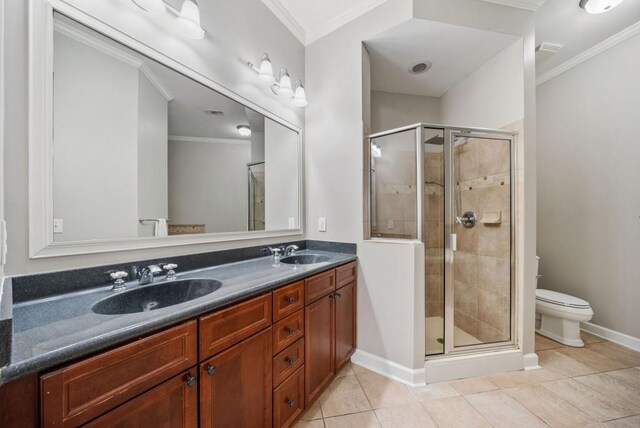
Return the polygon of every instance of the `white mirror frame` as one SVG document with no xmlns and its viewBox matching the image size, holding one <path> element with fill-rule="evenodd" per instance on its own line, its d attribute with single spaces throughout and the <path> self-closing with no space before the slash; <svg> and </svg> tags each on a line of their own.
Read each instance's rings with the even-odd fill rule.
<svg viewBox="0 0 640 428">
<path fill-rule="evenodd" d="M 87 14 L 62 0 L 29 0 L 29 196 L 29 255 L 31 259 L 108 252 L 235 241 L 266 238 L 304 236 L 304 153 L 302 129 L 235 93 L 196 71 Z M 54 242 L 53 235 L 53 53 L 54 12 L 55 10 L 174 70 L 292 130 L 298 134 L 298 221 L 299 227 L 295 229 L 264 231 L 251 231 L 153 237 L 108 239 L 62 242 Z"/>
</svg>

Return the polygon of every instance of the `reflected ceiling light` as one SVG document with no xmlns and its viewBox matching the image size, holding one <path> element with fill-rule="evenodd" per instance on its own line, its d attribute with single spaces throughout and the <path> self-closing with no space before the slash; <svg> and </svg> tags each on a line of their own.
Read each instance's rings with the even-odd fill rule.
<svg viewBox="0 0 640 428">
<path fill-rule="evenodd" d="M 611 10 L 620 4 L 624 0 L 581 0 L 579 4 L 587 13 L 592 14 L 600 14 Z"/>
<path fill-rule="evenodd" d="M 166 10 L 166 5 L 163 0 L 131 0 L 142 9 L 150 13 L 157 14 L 163 14 Z"/>
<path fill-rule="evenodd" d="M 251 135 L 251 130 L 250 126 L 246 125 L 240 125 L 236 127 L 240 135 L 244 137 L 247 137 Z"/>
<path fill-rule="evenodd" d="M 248 61 L 246 65 L 258 74 L 260 80 L 270 86 L 272 92 L 276 95 L 282 95 L 291 99 L 293 104 L 298 107 L 306 107 L 308 104 L 304 87 L 301 80 L 296 81 L 295 88 L 292 84 L 292 79 L 288 72 L 287 68 L 282 68 L 277 79 L 273 73 L 273 66 L 268 54 L 264 53 L 259 67 Z"/>
<path fill-rule="evenodd" d="M 382 151 L 380 146 L 375 143 L 371 143 L 371 156 L 374 158 L 382 158 Z"/>
<path fill-rule="evenodd" d="M 200 24 L 200 14 L 198 6 L 195 0 L 185 0 L 182 6 L 178 19 L 187 37 L 194 39 L 201 39 L 204 37 L 205 33 Z"/>
<path fill-rule="evenodd" d="M 305 89 L 300 80 L 299 79 L 296 83 L 296 88 L 294 93 L 293 104 L 298 107 L 306 107 L 308 104 L 306 97 Z"/>
</svg>

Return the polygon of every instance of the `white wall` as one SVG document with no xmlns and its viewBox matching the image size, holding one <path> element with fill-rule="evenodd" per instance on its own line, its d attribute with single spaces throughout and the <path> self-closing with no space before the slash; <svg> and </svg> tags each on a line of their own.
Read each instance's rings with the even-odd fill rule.
<svg viewBox="0 0 640 428">
<path fill-rule="evenodd" d="M 268 51 L 275 66 L 287 66 L 292 76 L 304 77 L 304 48 L 297 40 L 260 0 L 244 0 L 209 2 L 200 2 L 202 24 L 208 33 L 204 40 L 196 41 L 185 38 L 179 30 L 175 17 L 170 14 L 155 16 L 141 12 L 139 8 L 129 0 L 98 1 L 88 0 L 67 0 L 68 3 L 191 68 L 296 125 L 304 129 L 304 111 L 273 95 L 270 90 L 260 83 L 253 71 L 246 67 L 246 61 L 258 61 L 263 52 Z M 9 230 L 9 254 L 6 272 L 13 275 L 58 270 L 152 258 L 279 242 L 282 239 L 263 239 L 238 242 L 189 246 L 32 260 L 28 256 L 28 78 L 28 2 L 23 1 L 6 2 L 6 38 L 12 42 L 7 47 L 6 80 L 12 84 L 6 87 L 6 102 L 12 108 L 5 110 L 6 135 L 5 156 L 2 172 L 7 183 L 5 211 Z"/>
<path fill-rule="evenodd" d="M 251 141 L 238 140 L 236 143 L 195 142 L 169 141 L 168 185 L 169 189 L 169 216 L 174 224 L 205 224 L 206 233 L 242 231 L 247 230 L 248 203 L 247 164 L 251 158 Z"/>
<path fill-rule="evenodd" d="M 138 217 L 154 219 L 161 218 L 168 218 L 168 143 L 167 139 L 168 131 L 168 105 L 166 99 L 149 80 L 144 74 L 139 73 L 138 92 L 138 148 L 137 152 L 138 208 Z M 138 225 L 138 236 L 153 236 L 155 224 L 147 222 Z"/>
<path fill-rule="evenodd" d="M 371 94 L 371 123 L 372 133 L 379 132 L 417 123 L 442 123 L 440 111 L 440 98 L 424 96 L 394 93 L 374 91 Z"/>
<path fill-rule="evenodd" d="M 524 115 L 524 80 L 523 45 L 522 40 L 518 40 L 494 57 L 465 79 L 449 90 L 441 98 L 441 113 L 442 123 L 460 126 L 492 128 L 501 128 L 522 119 Z"/>
<path fill-rule="evenodd" d="M 280 230 L 299 227 L 299 204 L 298 169 L 296 168 L 298 156 L 298 134 L 269 119 L 265 117 L 264 148 L 265 172 L 265 230 Z M 289 219 L 293 219 L 293 227 L 289 227 Z"/>
<path fill-rule="evenodd" d="M 640 36 L 637 35 L 537 87 L 538 111 L 538 242 L 542 276 L 539 286 L 577 296 L 588 301 L 594 310 L 592 323 L 640 338 L 639 284 L 640 266 L 636 258 L 640 251 L 640 145 L 637 138 L 640 133 Z"/>
<path fill-rule="evenodd" d="M 54 36 L 54 111 L 54 151 L 53 184 L 54 218 L 63 220 L 64 233 L 54 235 L 54 241 L 71 241 L 136 237 L 138 232 L 137 171 L 138 104 L 138 69 L 66 36 L 56 32 Z"/>
</svg>

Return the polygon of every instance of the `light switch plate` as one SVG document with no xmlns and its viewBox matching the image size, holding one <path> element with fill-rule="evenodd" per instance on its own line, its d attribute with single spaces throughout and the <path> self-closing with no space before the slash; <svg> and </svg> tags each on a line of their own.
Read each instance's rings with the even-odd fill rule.
<svg viewBox="0 0 640 428">
<path fill-rule="evenodd" d="M 6 265 L 7 249 L 7 235 L 6 220 L 0 220 L 0 265 Z"/>
<path fill-rule="evenodd" d="M 288 219 L 288 228 L 290 229 L 294 229 L 295 227 L 295 218 L 291 217 L 289 218 Z"/>
<path fill-rule="evenodd" d="M 318 230 L 321 232 L 326 232 L 326 217 L 319 217 L 318 226 Z"/>
<path fill-rule="evenodd" d="M 55 234 L 59 234 L 63 233 L 63 219 L 54 219 L 53 222 L 53 233 Z"/>
</svg>

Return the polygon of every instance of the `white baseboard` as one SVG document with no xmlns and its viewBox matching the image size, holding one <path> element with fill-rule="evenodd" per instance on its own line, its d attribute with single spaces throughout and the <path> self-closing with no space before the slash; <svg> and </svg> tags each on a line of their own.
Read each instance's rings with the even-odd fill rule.
<svg viewBox="0 0 640 428">
<path fill-rule="evenodd" d="M 583 322 L 581 325 L 581 329 L 594 335 L 600 337 L 609 341 L 640 352 L 640 338 L 638 338 L 613 330 L 588 322 Z"/>
<path fill-rule="evenodd" d="M 524 363 L 525 359 L 522 350 L 514 350 L 498 351 L 426 360 L 425 367 L 426 383 L 432 383 L 441 382 L 487 375 L 520 370 L 525 368 Z"/>
<path fill-rule="evenodd" d="M 353 363 L 368 369 L 379 374 L 407 385 L 415 387 L 423 386 L 426 384 L 425 369 L 412 369 L 361 350 L 357 349 L 350 359 Z"/>
<path fill-rule="evenodd" d="M 523 358 L 524 364 L 524 370 L 531 370 L 540 369 L 541 367 L 539 363 L 538 357 L 536 353 L 527 353 L 529 354 L 524 354 Z"/>
</svg>

